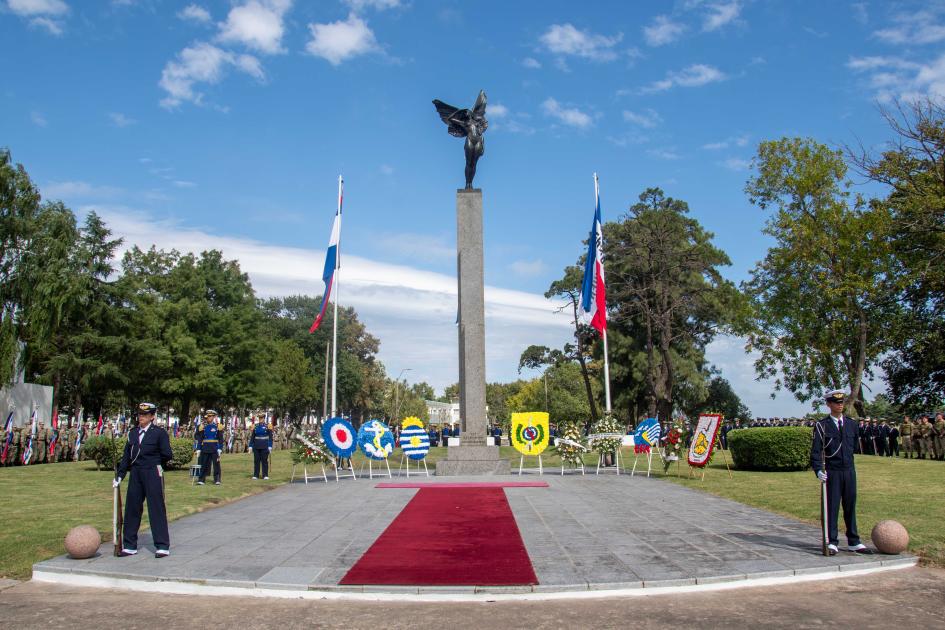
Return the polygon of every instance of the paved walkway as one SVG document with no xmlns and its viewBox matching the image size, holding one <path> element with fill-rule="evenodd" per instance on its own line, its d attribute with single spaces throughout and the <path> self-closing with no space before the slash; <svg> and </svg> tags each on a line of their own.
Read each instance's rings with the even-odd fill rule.
<svg viewBox="0 0 945 630">
<path fill-rule="evenodd" d="M 506 493 L 540 583 L 532 587 L 404 587 L 338 586 L 339 581 L 415 494 L 416 489 L 378 489 L 376 480 L 298 483 L 172 522 L 170 558 L 155 560 L 148 535 L 142 536 L 142 553 L 130 558 L 112 558 L 110 545 L 103 546 L 98 557 L 85 561 L 59 557 L 34 565 L 36 578 L 52 580 L 81 576 L 153 582 L 181 582 L 195 585 L 293 590 L 434 593 L 513 593 L 673 587 L 740 581 L 751 578 L 780 578 L 914 563 L 914 557 L 866 556 L 844 553 L 831 558 L 821 556 L 818 528 L 661 480 L 613 475 L 545 475 L 549 488 L 506 488 Z M 464 478 L 428 478 L 432 482 L 457 482 Z M 488 479 L 537 480 L 538 476 Z M 430 541 L 431 546 L 450 541 Z"/>
</svg>

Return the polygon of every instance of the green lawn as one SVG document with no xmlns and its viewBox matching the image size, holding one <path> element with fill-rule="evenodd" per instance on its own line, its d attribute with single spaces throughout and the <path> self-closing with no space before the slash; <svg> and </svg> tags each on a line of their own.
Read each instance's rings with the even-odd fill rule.
<svg viewBox="0 0 945 630">
<path fill-rule="evenodd" d="M 860 535 L 865 538 L 879 520 L 892 519 L 903 523 L 910 535 L 909 550 L 922 556 L 924 563 L 945 567 L 945 462 L 866 456 L 856 456 L 858 489 L 857 518 Z M 733 479 L 729 478 L 721 457 L 716 454 L 703 480 L 687 477 L 687 466 L 683 463 L 680 477 L 675 476 L 675 467 L 669 470 L 668 480 L 811 523 L 820 523 L 820 485 L 811 471 L 776 473 L 733 471 Z M 843 525 L 841 516 L 840 543 L 845 544 Z"/>
<path fill-rule="evenodd" d="M 32 563 L 64 553 L 63 540 L 69 529 L 80 524 L 90 524 L 102 531 L 105 541 L 111 538 L 112 493 L 110 471 L 96 471 L 93 462 L 0 468 L 0 578 L 29 579 Z M 911 536 L 910 550 L 923 556 L 927 563 L 945 567 L 945 494 L 942 483 L 945 462 L 867 457 L 857 457 L 859 480 L 858 521 L 862 536 L 868 535 L 876 521 L 892 517 L 905 525 Z M 809 471 L 790 473 L 762 473 L 734 471 L 730 480 L 720 456 L 708 469 L 704 480 L 686 478 L 687 467 L 683 464 L 677 477 L 675 465 L 666 476 L 668 480 L 813 523 L 819 522 L 819 484 Z M 217 505 L 275 488 L 289 480 L 292 462 L 288 451 L 274 451 L 270 481 L 251 481 L 252 454 L 223 456 L 223 485 L 193 486 L 186 470 L 167 472 L 167 511 L 171 520 Z M 511 447 L 503 446 L 500 451 L 516 471 L 520 455 Z M 543 466 L 553 475 L 561 461 L 549 452 L 543 458 Z M 427 461 L 431 474 L 446 448 L 431 449 Z M 590 453 L 584 459 L 591 472 L 596 464 L 596 454 Z M 625 450 L 625 468 L 633 467 L 633 454 Z M 401 459 L 396 453 L 390 464 L 395 472 Z M 662 468 L 656 460 L 654 476 L 663 477 Z M 359 471 L 364 460 L 359 454 L 353 463 Z M 526 467 L 536 467 L 536 458 L 526 458 Z M 317 467 L 309 470 L 310 475 L 321 472 Z M 645 474 L 645 459 L 639 459 Z"/>
</svg>

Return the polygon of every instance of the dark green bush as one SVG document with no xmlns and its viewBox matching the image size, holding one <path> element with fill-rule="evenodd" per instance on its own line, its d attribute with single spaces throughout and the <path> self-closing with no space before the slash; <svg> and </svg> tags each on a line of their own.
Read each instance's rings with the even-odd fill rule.
<svg viewBox="0 0 945 630">
<path fill-rule="evenodd" d="M 808 427 L 760 427 L 735 430 L 728 433 L 727 440 L 737 469 L 763 471 L 784 471 L 803 470 L 809 466 L 812 437 L 812 429 Z"/>
<path fill-rule="evenodd" d="M 84 458 L 95 461 L 98 469 L 112 470 L 116 462 L 122 457 L 127 439 L 123 437 L 112 440 L 112 436 L 90 436 L 83 442 L 82 453 Z M 170 440 L 173 457 L 167 466 L 168 469 L 180 469 L 188 466 L 193 457 L 193 440 L 186 438 L 171 438 Z"/>
</svg>

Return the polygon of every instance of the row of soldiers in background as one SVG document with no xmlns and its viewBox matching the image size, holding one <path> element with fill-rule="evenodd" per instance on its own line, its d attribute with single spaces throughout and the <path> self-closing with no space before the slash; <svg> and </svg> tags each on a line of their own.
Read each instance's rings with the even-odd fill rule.
<svg viewBox="0 0 945 630">
<path fill-rule="evenodd" d="M 937 412 L 933 423 L 928 414 L 921 414 L 914 423 L 907 415 L 898 427 L 898 433 L 902 443 L 901 447 L 903 457 L 911 458 L 945 460 L 945 413 Z M 861 443 L 863 440 L 861 426 Z M 899 454 L 898 447 L 895 455 Z"/>
</svg>

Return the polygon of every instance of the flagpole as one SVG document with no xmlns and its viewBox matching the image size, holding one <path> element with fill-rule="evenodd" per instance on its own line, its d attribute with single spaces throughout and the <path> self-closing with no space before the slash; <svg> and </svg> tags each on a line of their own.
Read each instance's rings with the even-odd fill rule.
<svg viewBox="0 0 945 630">
<path fill-rule="evenodd" d="M 335 268 L 333 282 L 334 295 L 333 314 L 332 370 L 331 412 L 331 416 L 335 418 L 337 407 L 336 400 L 337 382 L 337 339 L 338 317 L 338 295 L 340 286 L 340 271 L 339 267 L 340 255 L 340 245 L 341 217 L 343 197 L 343 177 L 339 174 L 338 183 L 338 203 L 337 207 L 338 225 L 339 234 L 335 252 Z"/>
<path fill-rule="evenodd" d="M 606 323 L 602 332 L 604 352 L 604 365 L 605 387 L 605 410 L 608 415 L 612 412 L 610 387 L 609 366 L 609 358 Z M 599 199 L 599 182 L 597 172 L 594 173 L 595 197 L 595 207 L 599 208 L 600 204 Z M 599 265 L 603 266 L 603 261 L 599 261 Z"/>
</svg>

